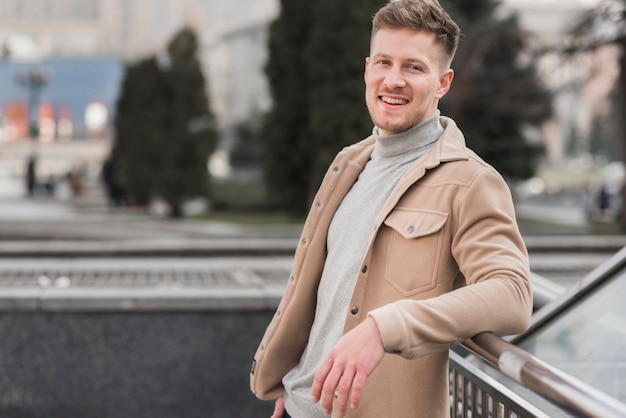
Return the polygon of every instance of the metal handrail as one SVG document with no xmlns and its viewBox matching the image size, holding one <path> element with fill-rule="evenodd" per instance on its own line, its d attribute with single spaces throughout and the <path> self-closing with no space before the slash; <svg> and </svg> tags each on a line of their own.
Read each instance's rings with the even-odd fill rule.
<svg viewBox="0 0 626 418">
<path fill-rule="evenodd" d="M 559 370 L 520 348 L 505 341 L 491 333 L 483 333 L 474 337 L 463 345 L 499 369 L 502 373 L 577 417 L 584 418 L 626 418 L 626 404 L 602 392 Z"/>
</svg>

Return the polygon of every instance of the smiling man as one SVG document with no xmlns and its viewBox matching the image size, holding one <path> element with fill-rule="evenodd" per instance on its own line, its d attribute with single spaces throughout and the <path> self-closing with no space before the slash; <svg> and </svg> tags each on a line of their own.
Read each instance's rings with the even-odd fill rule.
<svg viewBox="0 0 626 418">
<path fill-rule="evenodd" d="M 370 52 L 365 64 L 366 103 L 374 125 L 372 136 L 340 151 L 326 174 L 304 226 L 287 289 L 255 355 L 251 375 L 251 390 L 261 399 L 276 399 L 273 418 L 360 417 L 428 418 L 449 416 L 448 383 L 448 349 L 479 333 L 489 331 L 501 334 L 518 334 L 528 326 L 532 308 L 528 255 L 516 223 L 510 191 L 501 176 L 467 147 L 463 135 L 452 119 L 441 116 L 437 104 L 450 88 L 454 73 L 450 67 L 461 31 L 436 0 L 400 0 L 391 2 L 374 15 Z"/>
</svg>

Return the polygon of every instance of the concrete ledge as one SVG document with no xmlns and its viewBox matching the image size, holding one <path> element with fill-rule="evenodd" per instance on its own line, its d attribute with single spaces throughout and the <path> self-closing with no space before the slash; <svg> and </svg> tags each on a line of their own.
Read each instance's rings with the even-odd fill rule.
<svg viewBox="0 0 626 418">
<path fill-rule="evenodd" d="M 151 238 L 146 239 L 80 240 L 22 240 L 0 241 L 0 258 L 59 257 L 65 258 L 74 257 L 190 257 L 251 256 L 270 256 L 275 255 L 292 256 L 297 245 L 297 238 Z M 590 236 L 562 236 L 558 235 L 548 236 L 531 236 L 524 237 L 528 250 L 535 253 L 548 252 L 595 252 L 614 253 L 626 246 L 626 235 Z"/>
<path fill-rule="evenodd" d="M 598 235 L 561 235 L 539 236 L 530 235 L 532 236 L 524 236 L 524 240 L 529 252 L 534 252 L 538 253 L 545 252 L 601 252 L 613 254 L 626 246 L 626 235 L 606 235 L 602 236 Z"/>
<path fill-rule="evenodd" d="M 226 311 L 244 311 L 264 309 L 271 310 L 277 307 L 285 287 L 276 285 L 256 288 L 245 288 L 179 289 L 175 290 L 165 289 L 6 289 L 0 290 L 0 312 L 104 312 L 108 311 L 119 312 L 146 312 L 157 311 L 161 312 Z"/>
<path fill-rule="evenodd" d="M 191 311 L 232 311 L 273 310 L 278 305 L 288 279 L 292 262 L 292 257 L 220 257 L 216 258 L 180 258 L 158 259 L 147 258 L 35 259 L 0 259 L 0 312 L 102 312 L 111 311 L 131 312 L 164 311 L 168 312 Z"/>
<path fill-rule="evenodd" d="M 276 255 L 293 255 L 297 244 L 297 239 L 281 238 L 227 238 L 205 239 L 166 239 L 158 238 L 156 239 L 91 240 L 13 241 L 0 241 L 0 258 L 33 257 L 160 257 L 175 256 L 180 257 L 215 256 L 253 256 Z"/>
</svg>

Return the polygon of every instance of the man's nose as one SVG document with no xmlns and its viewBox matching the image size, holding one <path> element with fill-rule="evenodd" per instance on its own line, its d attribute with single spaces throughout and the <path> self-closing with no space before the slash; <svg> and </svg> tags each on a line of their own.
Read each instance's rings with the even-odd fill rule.
<svg viewBox="0 0 626 418">
<path fill-rule="evenodd" d="M 399 67 L 394 67 L 389 69 L 384 79 L 384 82 L 387 87 L 392 88 L 405 87 L 406 83 L 401 70 Z"/>
</svg>

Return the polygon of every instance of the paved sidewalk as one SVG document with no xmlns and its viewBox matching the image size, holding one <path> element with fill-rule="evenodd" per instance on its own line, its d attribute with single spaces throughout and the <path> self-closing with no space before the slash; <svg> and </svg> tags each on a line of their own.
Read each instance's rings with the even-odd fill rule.
<svg viewBox="0 0 626 418">
<path fill-rule="evenodd" d="M 302 225 L 248 225 L 187 219 L 175 220 L 128 210 L 109 210 L 98 195 L 63 201 L 40 198 L 29 199 L 19 196 L 0 196 L 0 310 L 58 311 L 63 310 L 103 311 L 114 310 L 156 310 L 271 309 L 277 304 L 289 275 L 292 258 Z M 582 234 L 587 225 L 577 209 L 526 205 L 517 208 L 520 221 L 538 222 L 539 231 L 549 233 L 554 228 L 561 233 L 563 227 L 571 234 L 541 235 L 535 230 L 524 237 L 530 252 L 533 272 L 564 288 L 576 282 L 626 244 L 626 236 L 620 235 L 595 237 Z M 573 238 L 571 233 L 581 233 Z"/>
<path fill-rule="evenodd" d="M 159 215 L 151 215 L 129 209 L 113 210 L 103 207 L 98 211 L 85 211 L 73 205 L 73 202 L 62 202 L 53 200 L 17 198 L 9 199 L 0 199 L 0 232 L 2 240 L 19 239 L 49 240 L 54 239 L 66 240 L 77 239 L 107 240 L 114 239 L 195 238 L 218 238 L 222 237 L 241 238 L 251 237 L 280 238 L 298 238 L 302 225 L 238 225 L 233 223 L 183 219 L 172 219 Z"/>
<path fill-rule="evenodd" d="M 41 197 L 27 198 L 15 193 L 0 195 L 0 311 L 168 311 L 273 309 L 280 299 L 290 272 L 292 256 L 301 229 L 301 225 L 248 225 L 187 219 L 176 220 L 126 209 L 110 210 L 101 196 L 94 195 L 63 201 Z"/>
</svg>

